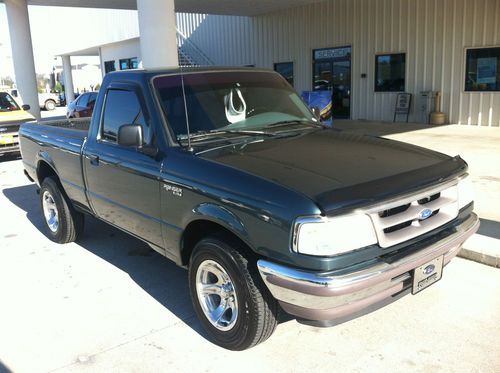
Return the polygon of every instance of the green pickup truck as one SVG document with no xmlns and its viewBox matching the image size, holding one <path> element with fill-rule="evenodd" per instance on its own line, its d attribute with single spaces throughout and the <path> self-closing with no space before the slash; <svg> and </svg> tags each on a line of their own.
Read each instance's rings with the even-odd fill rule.
<svg viewBox="0 0 500 373">
<path fill-rule="evenodd" d="M 325 127 L 291 87 L 278 73 L 259 69 L 197 68 L 187 69 L 122 71 L 106 74 L 90 121 L 75 120 L 20 126 L 21 149 L 26 175 L 39 186 L 40 204 L 49 238 L 61 244 L 77 240 L 84 233 L 84 219 L 87 213 L 139 238 L 163 255 L 189 270 L 189 283 L 194 310 L 213 341 L 224 348 L 243 350 L 266 340 L 276 328 L 280 311 L 294 316 L 298 321 L 319 326 L 331 326 L 378 308 L 409 293 L 415 294 L 440 280 L 444 268 L 458 252 L 463 242 L 478 229 L 466 163 L 459 156 L 451 157 L 416 146 L 381 138 L 355 135 Z"/>
</svg>

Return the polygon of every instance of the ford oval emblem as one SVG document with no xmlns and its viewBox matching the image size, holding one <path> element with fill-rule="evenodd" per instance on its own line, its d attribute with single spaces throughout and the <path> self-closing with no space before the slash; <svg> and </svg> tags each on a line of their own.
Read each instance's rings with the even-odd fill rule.
<svg viewBox="0 0 500 373">
<path fill-rule="evenodd" d="M 430 264 L 428 265 L 423 269 L 423 273 L 426 275 L 428 275 L 432 273 L 433 273 L 434 269 L 435 269 L 435 265 L 434 264 Z"/>
<path fill-rule="evenodd" d="M 431 209 L 425 209 L 421 211 L 418 216 L 420 220 L 424 220 L 432 216 L 433 212 Z"/>
</svg>

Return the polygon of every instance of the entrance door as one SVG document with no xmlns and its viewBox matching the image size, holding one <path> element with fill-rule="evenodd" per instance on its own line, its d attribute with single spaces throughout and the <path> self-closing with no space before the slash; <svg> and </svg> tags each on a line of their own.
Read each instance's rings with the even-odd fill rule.
<svg viewBox="0 0 500 373">
<path fill-rule="evenodd" d="M 351 71 L 351 46 L 348 47 L 317 49 L 313 51 L 313 90 L 327 90 L 332 92 L 332 116 L 335 118 L 350 118 Z"/>
</svg>

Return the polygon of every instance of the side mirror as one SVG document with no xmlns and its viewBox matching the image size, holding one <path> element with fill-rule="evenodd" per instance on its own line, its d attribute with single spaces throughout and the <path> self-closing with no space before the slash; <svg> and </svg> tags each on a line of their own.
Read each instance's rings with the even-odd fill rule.
<svg viewBox="0 0 500 373">
<path fill-rule="evenodd" d="M 312 107 L 311 110 L 315 117 L 320 121 L 321 121 L 321 109 L 320 111 L 319 107 Z"/>
<path fill-rule="evenodd" d="M 24 104 L 21 106 L 24 111 L 26 111 L 30 110 L 30 105 L 26 104 Z"/>
<path fill-rule="evenodd" d="M 143 133 L 142 126 L 138 125 L 131 124 L 129 125 L 123 125 L 119 127 L 117 141 L 119 145 L 133 147 L 142 147 L 143 143 Z"/>
</svg>

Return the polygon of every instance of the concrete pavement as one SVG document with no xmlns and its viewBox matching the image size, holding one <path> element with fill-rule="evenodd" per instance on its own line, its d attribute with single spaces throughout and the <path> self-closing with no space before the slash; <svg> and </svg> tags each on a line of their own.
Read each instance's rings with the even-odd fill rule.
<svg viewBox="0 0 500 373">
<path fill-rule="evenodd" d="M 306 372 L 394 372 L 404 370 L 419 372 L 437 371 L 450 372 L 499 372 L 500 366 L 500 270 L 458 258 L 445 268 L 443 279 L 416 296 L 408 296 L 371 314 L 332 328 L 318 329 L 298 324 L 295 320 L 283 321 L 269 341 L 248 351 L 232 353 L 207 342 L 191 306 L 187 284 L 187 274 L 137 240 L 91 218 L 87 219 L 85 237 L 81 242 L 65 245 L 54 244 L 45 237 L 35 187 L 26 180 L 19 160 L 0 160 L 0 371 L 29 372 L 108 372 L 112 371 L 143 372 Z"/>
<path fill-rule="evenodd" d="M 452 156 L 459 155 L 468 162 L 475 193 L 475 211 L 481 219 L 481 227 L 477 234 L 467 241 L 459 255 L 463 257 L 496 267 L 500 267 L 500 128 L 455 125 L 435 126 L 407 123 L 396 123 L 340 120 L 335 122 L 335 127 L 354 133 L 361 133 L 385 137 L 432 149 Z"/>
</svg>

